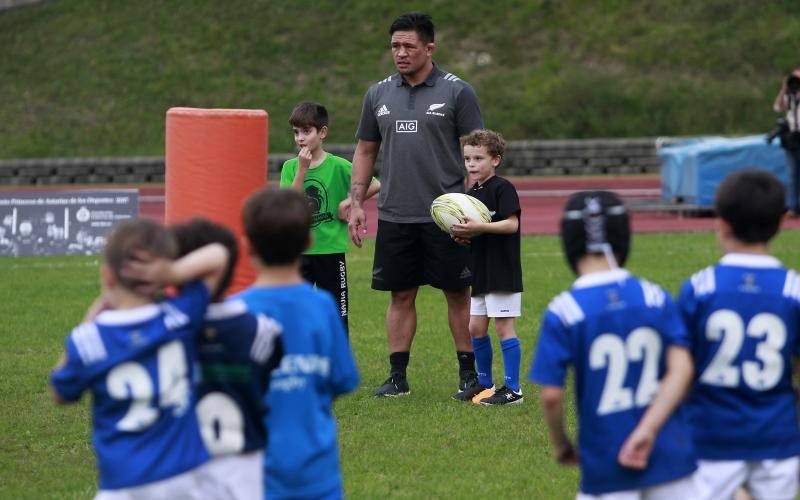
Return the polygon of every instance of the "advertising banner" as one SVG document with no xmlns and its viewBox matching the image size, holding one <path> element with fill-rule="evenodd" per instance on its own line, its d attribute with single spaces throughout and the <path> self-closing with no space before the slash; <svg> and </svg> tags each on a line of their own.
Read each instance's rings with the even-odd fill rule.
<svg viewBox="0 0 800 500">
<path fill-rule="evenodd" d="M 106 235 L 114 224 L 121 220 L 138 217 L 138 190 L 132 189 L 111 190 L 0 192 L 0 256 L 61 255 L 82 255 L 99 253 L 104 246 Z"/>
</svg>

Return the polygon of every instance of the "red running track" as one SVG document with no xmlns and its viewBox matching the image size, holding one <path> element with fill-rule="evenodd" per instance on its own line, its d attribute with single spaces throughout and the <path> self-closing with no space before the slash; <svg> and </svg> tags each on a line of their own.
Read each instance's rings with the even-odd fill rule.
<svg viewBox="0 0 800 500">
<path fill-rule="evenodd" d="M 577 191 L 591 189 L 603 189 L 617 192 L 627 202 L 639 203 L 649 201 L 656 202 L 660 200 L 660 180 L 658 176 L 599 176 L 595 177 L 569 177 L 517 178 L 511 179 L 519 192 L 522 211 L 522 234 L 557 234 L 562 208 L 568 196 Z M 689 216 L 673 211 L 640 211 L 632 210 L 632 224 L 635 232 L 669 232 L 714 230 L 716 220 L 712 217 Z M 104 186 L 83 186 L 82 189 L 101 189 L 138 188 L 140 195 L 140 215 L 163 222 L 164 214 L 164 187 L 151 185 L 139 186 L 106 185 Z M 366 202 L 368 235 L 374 237 L 377 225 L 376 199 L 372 198 Z M 800 218 L 784 221 L 784 229 L 800 229 Z M 63 188 L 36 188 L 30 189 L 13 189 L 19 191 L 65 190 Z"/>
</svg>

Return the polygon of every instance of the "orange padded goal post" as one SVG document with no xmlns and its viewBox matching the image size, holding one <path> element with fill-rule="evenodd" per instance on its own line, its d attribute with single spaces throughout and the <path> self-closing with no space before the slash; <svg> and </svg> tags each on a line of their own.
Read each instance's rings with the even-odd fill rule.
<svg viewBox="0 0 800 500">
<path fill-rule="evenodd" d="M 166 164 L 165 187 L 166 199 L 165 220 L 168 225 L 197 217 L 202 217 L 225 225 L 235 232 L 239 242 L 239 259 L 229 293 L 233 293 L 250 285 L 256 276 L 241 242 L 242 235 L 241 208 L 244 201 L 251 193 L 264 186 L 267 180 L 268 114 L 262 110 L 172 108 L 166 114 Z"/>
</svg>

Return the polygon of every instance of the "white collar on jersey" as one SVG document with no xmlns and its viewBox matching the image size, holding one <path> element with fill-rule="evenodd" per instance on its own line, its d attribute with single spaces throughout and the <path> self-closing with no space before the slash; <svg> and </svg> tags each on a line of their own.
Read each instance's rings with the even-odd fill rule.
<svg viewBox="0 0 800 500">
<path fill-rule="evenodd" d="M 720 260 L 720 264 L 739 267 L 762 268 L 777 268 L 782 267 L 781 261 L 771 255 L 757 254 L 730 253 L 723 256 Z"/>
<path fill-rule="evenodd" d="M 149 304 L 135 308 L 119 310 L 107 310 L 100 313 L 95 320 L 97 324 L 112 326 L 139 323 L 153 318 L 160 313 L 160 307 L 156 304 Z"/>
<path fill-rule="evenodd" d="M 221 320 L 241 315 L 247 312 L 247 306 L 245 302 L 241 300 L 233 300 L 225 302 L 209 304 L 205 314 L 205 320 Z"/>
<path fill-rule="evenodd" d="M 602 271 L 591 273 L 580 277 L 573 283 L 573 288 L 585 288 L 617 282 L 623 281 L 631 276 L 627 270 L 620 268 L 606 271 Z"/>
</svg>

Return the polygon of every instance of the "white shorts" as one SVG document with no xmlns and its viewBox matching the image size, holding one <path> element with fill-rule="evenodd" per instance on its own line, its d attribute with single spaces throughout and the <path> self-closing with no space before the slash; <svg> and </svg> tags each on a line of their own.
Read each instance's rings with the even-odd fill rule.
<svg viewBox="0 0 800 500">
<path fill-rule="evenodd" d="M 514 293 L 490 293 L 474 297 L 471 297 L 470 314 L 474 316 L 501 317 L 517 317 L 521 316 L 521 291 Z"/>
<path fill-rule="evenodd" d="M 216 489 L 225 492 L 224 497 L 233 500 L 263 500 L 264 496 L 263 489 L 263 475 L 262 450 L 243 454 L 237 454 L 213 458 L 208 464 L 206 472 L 216 484 Z"/>
<path fill-rule="evenodd" d="M 111 490 L 98 490 L 94 500 L 157 500 L 162 499 L 167 500 L 214 500 L 226 498 L 223 492 L 216 487 L 215 482 L 210 478 L 209 462 L 199 467 L 166 479 L 134 487 Z"/>
<path fill-rule="evenodd" d="M 592 495 L 579 492 L 575 500 L 686 500 L 690 500 L 698 498 L 698 491 L 692 475 L 689 475 L 682 478 L 641 489 L 620 491 L 596 495 Z"/>
<path fill-rule="evenodd" d="M 785 499 L 794 499 L 798 492 L 798 475 L 800 471 L 800 456 L 786 459 L 776 460 L 744 461 L 699 460 L 696 475 L 697 482 L 701 495 L 697 498 L 706 499 L 731 498 L 738 487 L 745 486 L 753 498 L 760 498 L 776 500 Z"/>
</svg>

